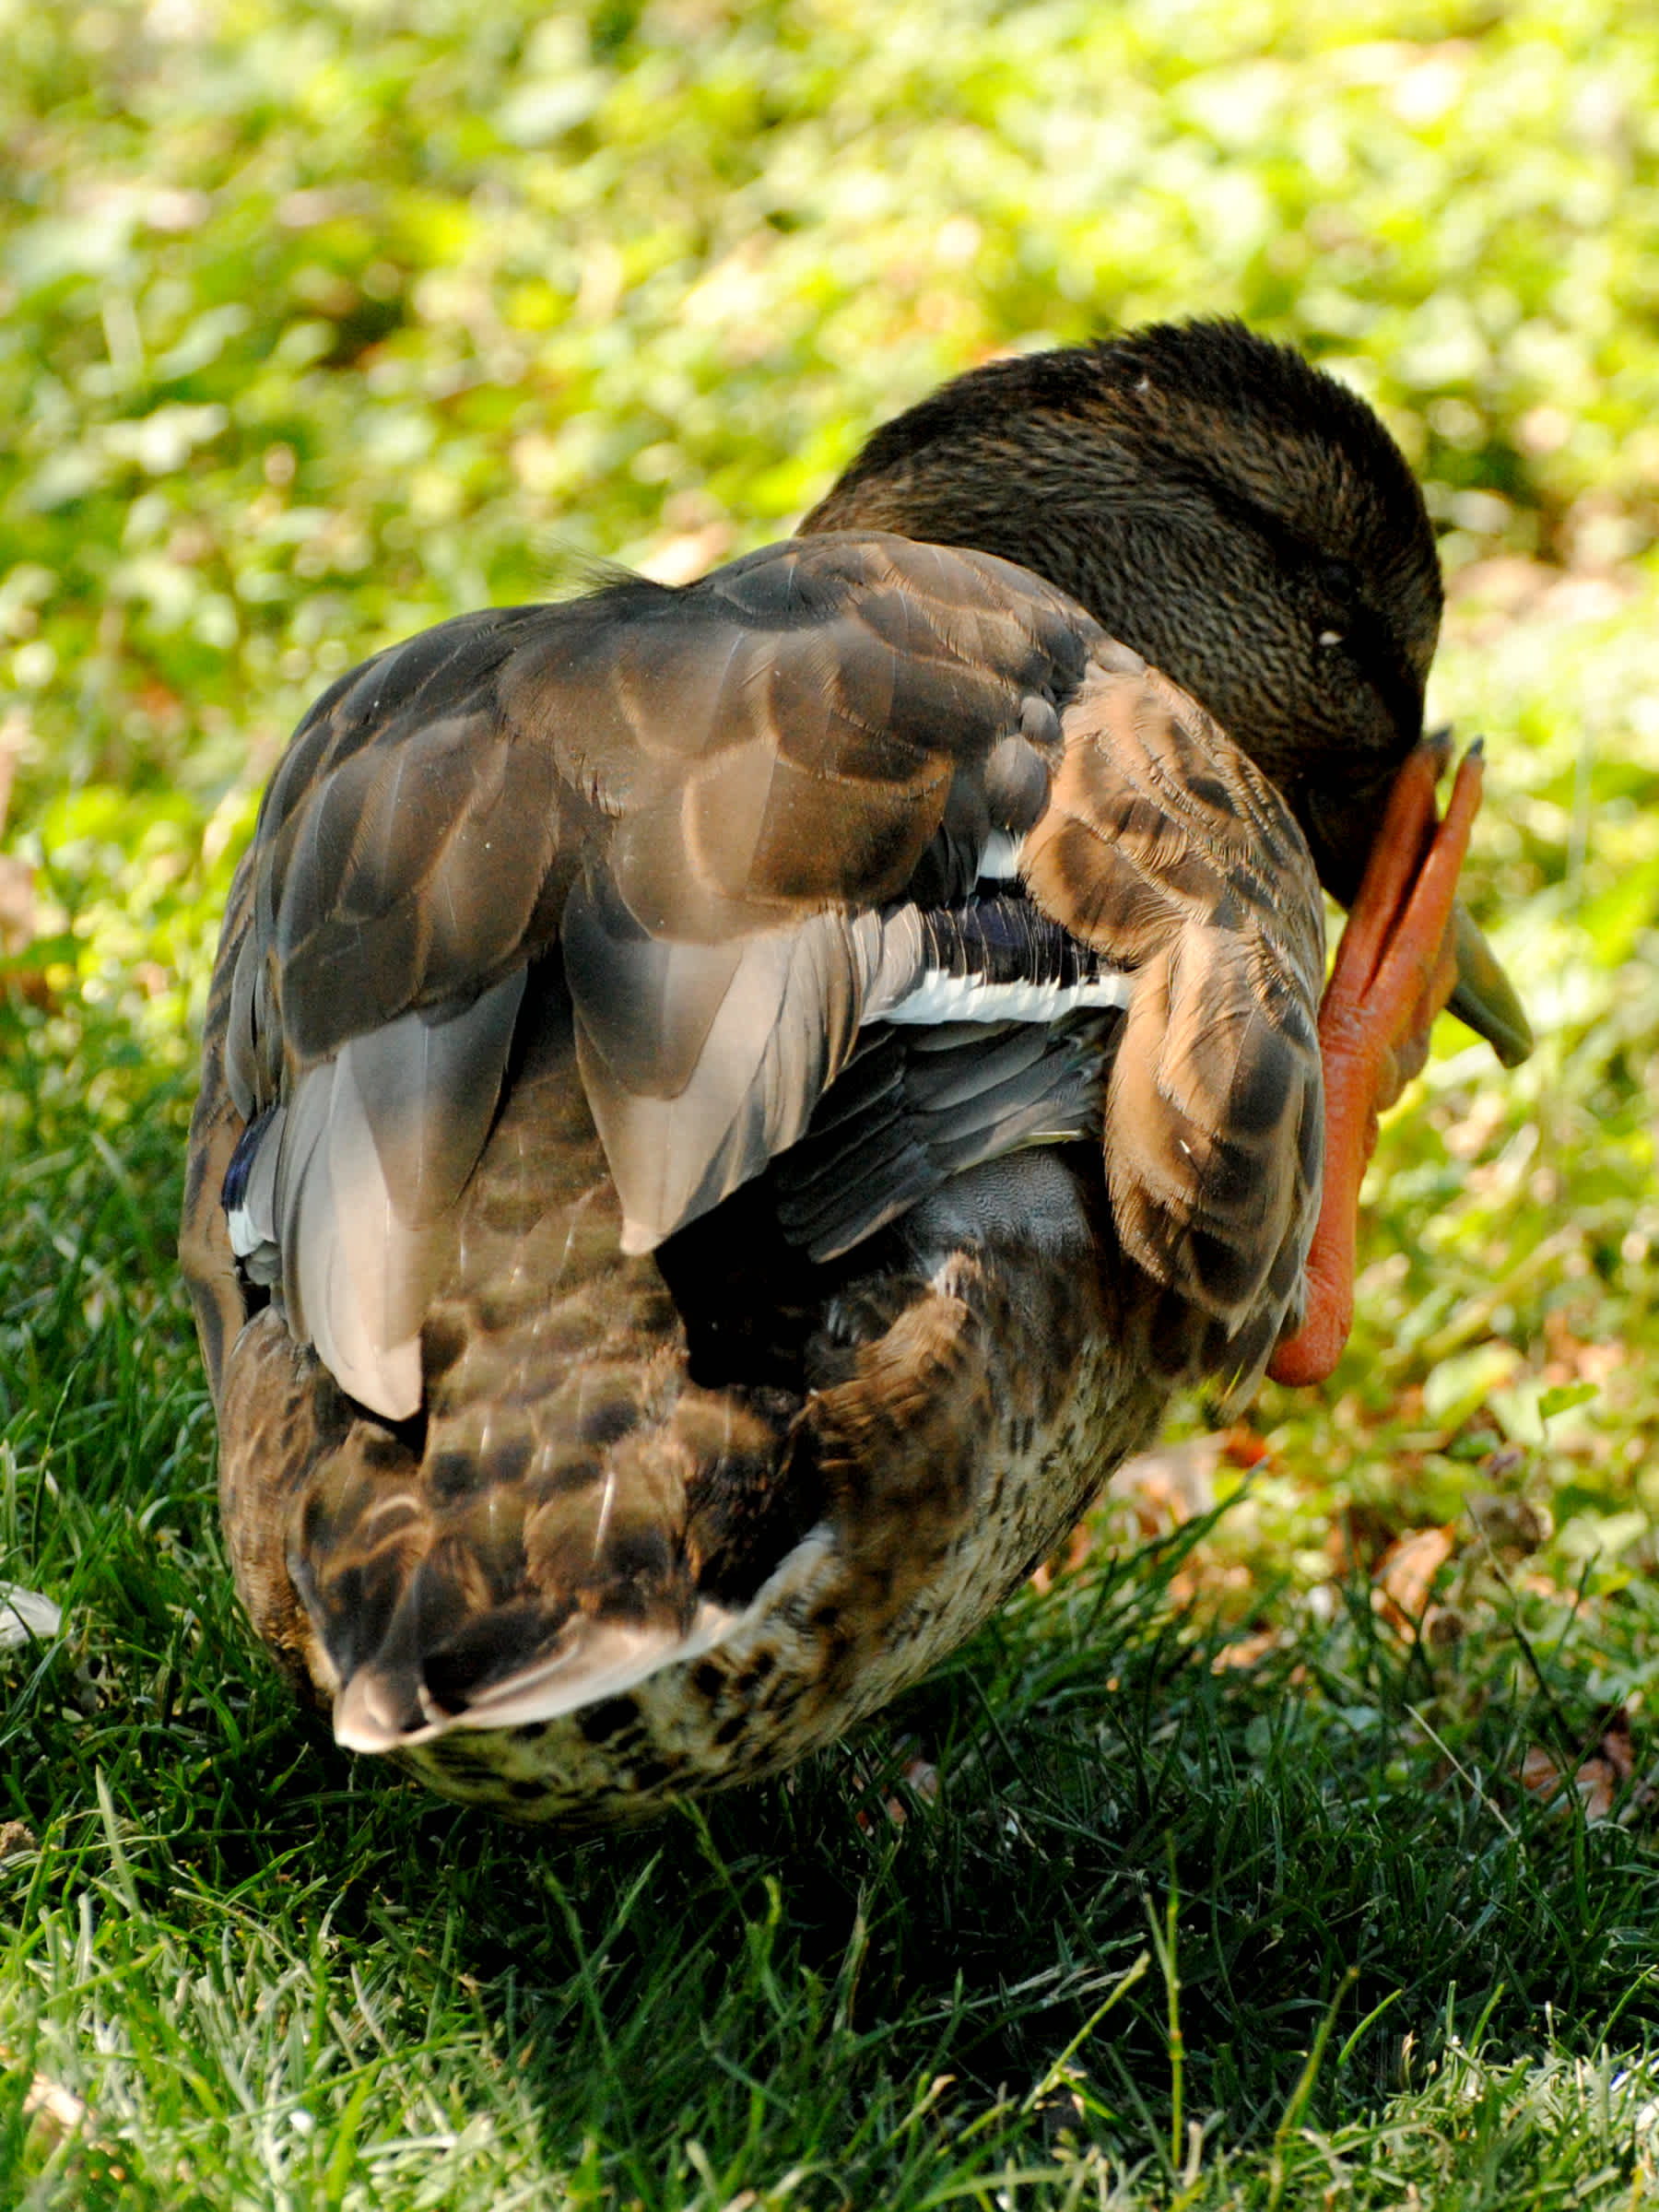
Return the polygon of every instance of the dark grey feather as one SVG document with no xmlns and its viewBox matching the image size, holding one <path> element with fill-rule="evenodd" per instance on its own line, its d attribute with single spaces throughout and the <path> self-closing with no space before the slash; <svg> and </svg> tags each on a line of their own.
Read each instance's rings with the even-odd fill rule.
<svg viewBox="0 0 1659 2212">
<path fill-rule="evenodd" d="M 820 1264 L 838 1257 L 971 1168 L 1034 1145 L 1099 1135 L 1107 1038 L 1116 1017 L 1081 1017 L 1065 1025 L 961 1023 L 945 1030 L 877 1025 L 865 1031 L 853 1067 L 828 1095 L 801 1141 L 773 1161 L 769 1178 L 785 1236 Z"/>
</svg>

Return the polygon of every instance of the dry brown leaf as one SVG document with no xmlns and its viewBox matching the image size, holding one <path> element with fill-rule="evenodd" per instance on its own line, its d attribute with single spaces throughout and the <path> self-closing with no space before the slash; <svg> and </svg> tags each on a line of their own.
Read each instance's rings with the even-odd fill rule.
<svg viewBox="0 0 1659 2212">
<path fill-rule="evenodd" d="M 1636 1763 L 1629 1710 L 1618 1707 L 1607 1716 L 1594 1751 L 1578 1767 L 1570 1784 L 1579 1796 L 1587 1821 L 1598 1821 L 1607 1818 L 1622 1787 L 1632 1781 Z M 1565 1808 L 1567 1785 L 1562 1770 L 1536 1745 L 1525 1752 L 1519 1777 L 1528 1793 L 1557 1810 Z M 1648 1802 L 1653 1793 L 1643 1784 L 1635 1793 L 1638 1802 Z"/>
<path fill-rule="evenodd" d="M 1212 1662 L 1212 1671 L 1218 1674 L 1253 1667 L 1278 1644 L 1278 1632 L 1272 1630 L 1263 1630 L 1225 1644 L 1216 1654 Z"/>
<path fill-rule="evenodd" d="M 1630 1781 L 1634 1775 L 1634 1748 L 1629 1710 L 1620 1706 L 1605 1724 L 1598 1748 L 1602 1756 L 1612 1765 L 1620 1780 Z"/>
<path fill-rule="evenodd" d="M 933 1763 L 918 1756 L 905 1760 L 900 1778 L 905 1788 L 918 1800 L 925 1805 L 936 1801 L 940 1788 L 938 1770 Z M 883 1809 L 889 1823 L 897 1828 L 906 1825 L 911 1809 L 898 1794 L 889 1794 L 883 1799 Z M 855 1816 L 856 1824 L 863 1832 L 869 1833 L 871 1819 L 867 1813 L 860 1809 Z"/>
<path fill-rule="evenodd" d="M 1411 1530 L 1386 1549 L 1373 1572 L 1372 1607 L 1407 1640 L 1415 1640 L 1419 1631 L 1429 1633 L 1430 1595 L 1436 1576 L 1453 1555 L 1454 1530 L 1451 1524 Z"/>
<path fill-rule="evenodd" d="M 1107 1496 L 1130 1505 L 1143 1535 L 1152 1536 L 1214 1509 L 1214 1476 L 1227 1441 L 1219 1435 L 1206 1435 L 1135 1455 L 1123 1464 L 1108 1481 Z"/>
<path fill-rule="evenodd" d="M 1170 1603 L 1180 1610 L 1202 1601 L 1218 1607 L 1230 1598 L 1248 1598 L 1255 1592 L 1251 1568 L 1242 1561 L 1222 1562 L 1203 1559 L 1196 1568 L 1183 1568 L 1171 1577 L 1169 1585 Z"/>
<path fill-rule="evenodd" d="M 1031 1585 L 1044 1594 L 1062 1575 L 1077 1571 L 1086 1563 L 1094 1547 L 1094 1532 L 1088 1520 L 1085 1518 L 1073 1530 L 1065 1544 L 1035 1570 L 1030 1578 Z"/>
</svg>

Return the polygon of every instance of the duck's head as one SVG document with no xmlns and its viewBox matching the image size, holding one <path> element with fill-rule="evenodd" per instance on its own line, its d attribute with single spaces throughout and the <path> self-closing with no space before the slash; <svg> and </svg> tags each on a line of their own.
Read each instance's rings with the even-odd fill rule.
<svg viewBox="0 0 1659 2212">
<path fill-rule="evenodd" d="M 961 377 L 877 431 L 804 525 L 807 531 L 881 527 L 921 540 L 986 549 L 1042 574 L 1200 700 L 1281 790 L 1303 829 L 1323 884 L 1345 905 L 1354 899 L 1394 775 L 1423 735 L 1425 688 L 1444 598 L 1434 537 L 1419 487 L 1390 434 L 1365 401 L 1297 355 L 1230 321 L 1155 325 L 1098 345 L 995 361 Z M 1460 921 L 1458 1010 L 1512 1061 L 1529 1043 L 1521 1009 L 1472 924 Z"/>
</svg>

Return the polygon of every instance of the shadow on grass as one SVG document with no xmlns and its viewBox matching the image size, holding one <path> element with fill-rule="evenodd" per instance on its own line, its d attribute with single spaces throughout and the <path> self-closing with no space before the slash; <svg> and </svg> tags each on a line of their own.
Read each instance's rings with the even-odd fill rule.
<svg viewBox="0 0 1659 2212">
<path fill-rule="evenodd" d="M 1195 1530 L 1013 1607 L 889 1716 L 784 1783 L 678 1811 L 653 1829 L 576 1843 L 510 1828 L 341 1759 L 319 1724 L 294 1712 L 196 1554 L 188 1608 L 118 1540 L 105 1549 L 99 1661 L 65 1652 L 23 1683 L 8 1721 L 10 1771 L 53 1777 L 43 1851 L 16 1904 L 19 1927 L 97 1912 L 102 1972 L 142 1979 L 157 1957 L 271 2006 L 286 2023 L 329 2018 L 321 2061 L 283 2077 L 293 2098 L 348 2088 L 377 2053 L 394 2074 L 434 2053 L 452 2092 L 484 2070 L 508 2078 L 535 2127 L 541 2163 L 594 2192 L 669 2204 L 695 2183 L 720 2204 L 756 2172 L 805 2166 L 867 2202 L 911 2202 L 1012 2159 L 1026 2171 L 1089 2142 L 1130 2165 L 1164 2164 L 1192 2119 L 1238 2151 L 1272 2143 L 1326 2016 L 1335 2034 L 1312 2107 L 1331 2126 L 1371 2112 L 1476 2029 L 1508 2057 L 1653 2027 L 1653 1859 L 1630 1829 L 1545 1816 L 1508 1782 L 1534 1712 L 1436 1679 L 1359 1604 L 1249 1675 L 1213 1668 L 1214 1645 L 1167 1609 L 1167 1585 Z M 1453 1765 L 1422 1734 L 1435 1701 L 1465 1712 Z M 900 1778 L 915 1747 L 940 1768 L 937 1801 L 918 1800 Z M 1157 1955 L 1173 1899 L 1174 1960 Z"/>
</svg>

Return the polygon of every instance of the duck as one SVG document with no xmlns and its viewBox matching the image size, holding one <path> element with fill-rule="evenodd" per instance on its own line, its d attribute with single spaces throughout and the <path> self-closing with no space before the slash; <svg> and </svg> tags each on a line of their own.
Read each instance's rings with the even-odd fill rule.
<svg viewBox="0 0 1659 2212">
<path fill-rule="evenodd" d="M 1512 1065 L 1531 1044 L 1520 1001 L 1454 894 L 1481 780 L 1471 752 L 1438 817 L 1445 744 L 1423 734 L 1442 593 L 1432 527 L 1408 463 L 1368 404 L 1298 354 L 1230 321 L 1194 321 L 981 365 L 877 429 L 794 535 L 677 587 L 619 575 L 569 601 L 464 614 L 372 656 L 317 699 L 276 769 L 229 892 L 206 1016 L 180 1246 L 218 1427 L 220 1509 L 236 1590 L 259 1638 L 344 1746 L 513 1820 L 579 1831 L 649 1818 L 679 1798 L 782 1774 L 887 1702 L 966 1639 L 1052 1551 L 1185 1388 L 1241 1404 L 1269 1371 L 1294 1383 L 1330 1372 L 1351 1316 L 1357 1190 L 1376 1127 L 1447 1005 Z M 1351 911 L 1327 987 L 1324 893 Z"/>
</svg>

